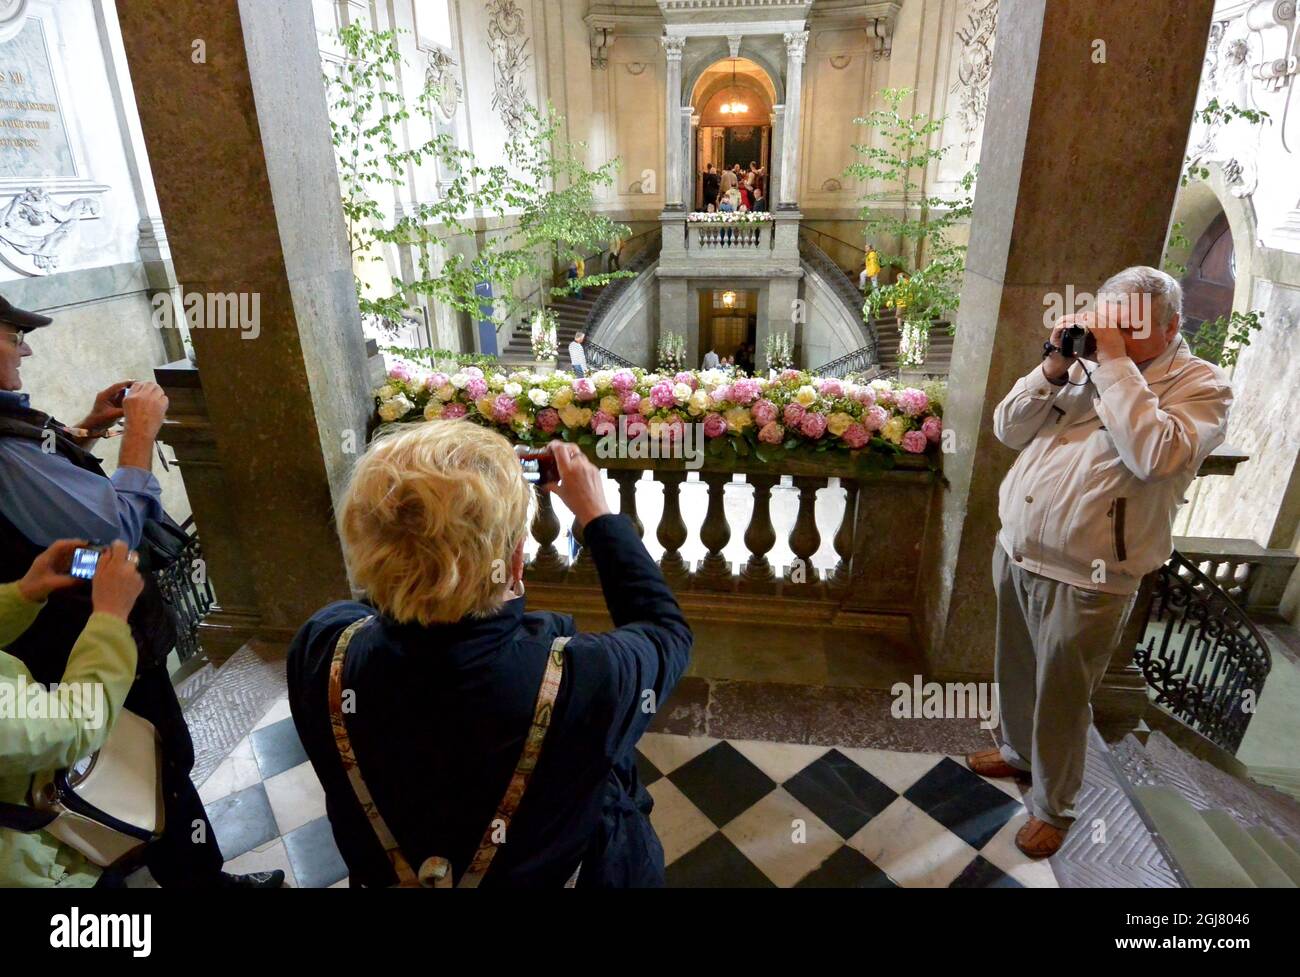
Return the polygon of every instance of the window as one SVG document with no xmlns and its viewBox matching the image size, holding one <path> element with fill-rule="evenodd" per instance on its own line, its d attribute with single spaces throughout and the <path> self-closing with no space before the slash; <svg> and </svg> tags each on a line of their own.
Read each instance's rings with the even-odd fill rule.
<svg viewBox="0 0 1300 977">
<path fill-rule="evenodd" d="M 420 47 L 428 49 L 437 46 L 450 49 L 452 42 L 450 0 L 414 0 L 415 21 L 417 41 Z"/>
</svg>

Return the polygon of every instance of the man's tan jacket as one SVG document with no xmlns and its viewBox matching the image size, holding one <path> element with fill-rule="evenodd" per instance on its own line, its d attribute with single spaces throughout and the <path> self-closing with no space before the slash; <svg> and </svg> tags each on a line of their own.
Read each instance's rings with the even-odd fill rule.
<svg viewBox="0 0 1300 977">
<path fill-rule="evenodd" d="M 1142 370 L 1127 357 L 1100 365 L 1075 362 L 1069 371 L 1067 385 L 1052 385 L 1038 366 L 1019 381 L 995 411 L 995 434 L 1004 444 L 1021 452 L 999 489 L 1000 543 L 1018 567 L 1071 585 L 1112 594 L 1133 594 L 1143 576 L 1163 564 L 1172 552 L 1171 529 L 1177 509 L 1206 457 L 1223 442 L 1232 393 L 1223 370 L 1192 355 L 1185 340 L 1179 335 L 1166 351 Z"/>
</svg>

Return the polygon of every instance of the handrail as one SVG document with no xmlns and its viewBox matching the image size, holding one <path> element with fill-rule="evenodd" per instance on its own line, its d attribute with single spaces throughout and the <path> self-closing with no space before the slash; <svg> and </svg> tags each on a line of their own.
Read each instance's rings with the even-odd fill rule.
<svg viewBox="0 0 1300 977">
<path fill-rule="evenodd" d="M 635 365 L 628 360 L 597 344 L 588 339 L 583 345 L 586 356 L 588 367 L 595 369 L 604 369 L 613 366 L 628 368 L 634 368 Z"/>
<path fill-rule="evenodd" d="M 858 349 L 809 372 L 820 377 L 842 379 L 851 374 L 867 374 L 862 379 L 873 379 L 884 376 L 887 372 L 875 358 L 875 348 L 867 346 Z"/>
<path fill-rule="evenodd" d="M 837 243 L 853 249 L 864 254 L 866 250 L 864 244 L 860 242 L 856 244 L 846 241 L 819 229 L 811 226 L 805 223 L 801 229 L 816 234 L 820 237 L 825 237 Z"/>
<path fill-rule="evenodd" d="M 801 234 L 800 241 L 801 258 L 814 268 L 829 283 L 853 321 L 858 323 L 864 335 L 865 342 L 862 348 L 870 351 L 868 366 L 879 364 L 879 338 L 873 322 L 863 316 L 864 297 L 839 266 L 809 237 Z"/>
<path fill-rule="evenodd" d="M 658 235 L 658 242 L 650 244 L 634 258 L 624 270 L 636 273 L 629 277 L 617 279 L 603 289 L 588 314 L 585 326 L 588 337 L 596 337 L 603 319 L 623 292 L 647 269 L 658 259 L 662 248 L 662 227 L 647 233 L 651 235 Z"/>
<path fill-rule="evenodd" d="M 1176 550 L 1168 562 L 1157 571 L 1152 582 L 1152 600 L 1145 631 L 1133 658 L 1156 695 L 1155 703 L 1224 749 L 1235 754 L 1244 737 L 1272 664 L 1268 646 L 1246 614 L 1217 583 Z"/>
</svg>

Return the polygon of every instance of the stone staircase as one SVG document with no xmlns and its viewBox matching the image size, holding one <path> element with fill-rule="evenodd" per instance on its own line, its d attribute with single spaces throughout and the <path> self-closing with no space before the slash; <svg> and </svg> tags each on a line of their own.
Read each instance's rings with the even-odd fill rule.
<svg viewBox="0 0 1300 977">
<path fill-rule="evenodd" d="M 1191 887 L 1274 888 L 1300 888 L 1300 802 L 1268 786 L 1231 775 L 1183 750 L 1162 733 L 1152 732 L 1144 745 L 1132 734 L 1111 750 L 1132 787 L 1133 795 L 1184 885 Z"/>
<path fill-rule="evenodd" d="M 911 368 L 906 372 L 946 377 L 950 372 L 952 360 L 954 337 L 946 323 L 936 323 L 929 333 L 929 350 L 924 362 L 919 368 Z M 897 319 L 892 316 L 873 320 L 881 364 L 886 370 L 894 371 L 899 369 L 900 328 Z"/>
<path fill-rule="evenodd" d="M 557 315 L 558 370 L 568 370 L 571 366 L 568 348 L 578 331 L 587 329 L 589 317 L 605 286 L 585 289 L 582 293 L 555 298 L 548 307 Z M 509 342 L 499 355 L 500 362 L 507 368 L 533 367 L 534 363 L 531 347 L 531 326 L 526 322 L 514 330 Z"/>
</svg>

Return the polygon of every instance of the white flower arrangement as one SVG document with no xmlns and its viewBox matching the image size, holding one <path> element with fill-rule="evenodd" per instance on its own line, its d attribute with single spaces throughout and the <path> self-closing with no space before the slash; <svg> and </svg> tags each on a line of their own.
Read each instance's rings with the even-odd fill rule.
<svg viewBox="0 0 1300 977">
<path fill-rule="evenodd" d="M 793 366 L 793 356 L 791 339 L 788 332 L 769 334 L 765 346 L 765 351 L 769 367 L 774 370 L 784 370 Z"/>
<path fill-rule="evenodd" d="M 684 370 L 685 352 L 685 337 L 679 334 L 669 333 L 663 336 L 658 345 L 658 371 L 672 374 Z"/>
<path fill-rule="evenodd" d="M 557 318 L 554 312 L 548 309 L 540 309 L 534 314 L 531 325 L 531 345 L 534 359 L 539 362 L 546 362 L 556 359 L 558 355 L 557 326 Z"/>
<path fill-rule="evenodd" d="M 688 215 L 688 223 L 735 224 L 760 223 L 773 220 L 772 214 L 765 212 L 745 212 L 735 211 L 721 212 L 693 212 Z"/>
</svg>

